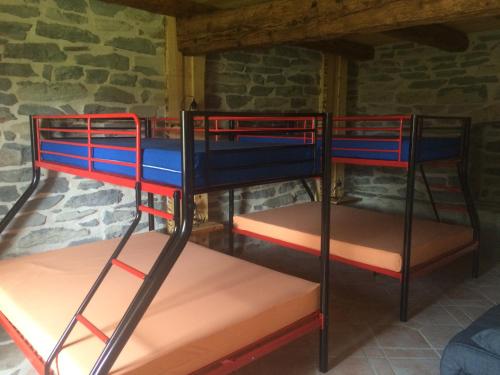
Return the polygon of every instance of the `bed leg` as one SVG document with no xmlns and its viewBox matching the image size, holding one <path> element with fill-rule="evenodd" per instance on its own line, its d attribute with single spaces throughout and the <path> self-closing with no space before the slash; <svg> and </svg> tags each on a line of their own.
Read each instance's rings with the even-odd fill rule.
<svg viewBox="0 0 500 375">
<path fill-rule="evenodd" d="M 234 190 L 231 188 L 228 192 L 229 209 L 228 212 L 228 241 L 229 253 L 234 256 L 234 234 L 233 230 L 234 226 Z"/>
<path fill-rule="evenodd" d="M 421 125 L 421 119 L 417 116 L 413 116 L 412 120 L 410 145 L 407 176 L 406 196 L 405 217 L 404 231 L 403 254 L 401 281 L 400 308 L 400 321 L 406 322 L 408 318 L 408 304 L 410 277 L 411 254 L 412 234 L 412 227 L 413 217 L 415 180 L 418 138 Z"/>
<path fill-rule="evenodd" d="M 469 148 L 470 138 L 471 119 L 468 118 L 464 124 L 464 128 L 462 148 L 462 156 L 460 161 L 457 165 L 457 171 L 462 191 L 463 192 L 470 223 L 473 229 L 473 238 L 477 243 L 477 248 L 473 252 L 473 262 L 472 273 L 474 278 L 477 278 L 479 274 L 480 252 L 480 221 L 469 184 L 468 173 Z"/>
<path fill-rule="evenodd" d="M 330 240 L 331 208 L 330 198 L 331 188 L 331 147 L 323 147 L 322 154 L 322 173 L 321 216 L 321 254 L 320 252 L 321 270 L 320 285 L 321 289 L 320 298 L 320 302 L 322 318 L 322 324 L 320 334 L 320 344 L 319 369 L 322 373 L 326 373 L 329 368 L 328 360 L 329 356 L 329 326 L 330 282 Z M 324 140 L 325 144 L 331 144 L 333 122 L 332 113 L 327 113 L 325 117 L 324 132 Z"/>
<path fill-rule="evenodd" d="M 36 161 L 38 152 L 37 145 L 38 143 L 37 138 L 36 123 L 32 116 L 30 116 L 31 145 L 32 163 L 32 177 L 30 185 L 27 189 L 8 212 L 0 222 L 0 234 L 1 234 L 17 214 L 31 196 L 36 189 L 40 181 L 41 172 L 40 168 L 36 167 Z"/>
<path fill-rule="evenodd" d="M 150 214 L 148 216 L 149 231 L 154 231 L 155 229 L 155 219 L 154 215 Z M 150 208 L 154 208 L 154 196 L 152 193 L 148 193 L 148 205 Z"/>
</svg>

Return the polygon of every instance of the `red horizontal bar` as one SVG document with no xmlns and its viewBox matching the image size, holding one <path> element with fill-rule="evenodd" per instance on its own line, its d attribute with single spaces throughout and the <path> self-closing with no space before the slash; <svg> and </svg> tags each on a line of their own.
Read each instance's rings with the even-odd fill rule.
<svg viewBox="0 0 500 375">
<path fill-rule="evenodd" d="M 446 185 L 430 185 L 430 187 L 431 189 L 447 191 L 448 192 L 450 192 L 459 193 L 463 191 L 460 188 L 448 186 Z"/>
<path fill-rule="evenodd" d="M 305 128 L 290 128 L 270 127 L 268 128 L 251 128 L 223 129 L 211 129 L 211 132 L 222 133 L 240 133 L 263 132 L 276 132 L 281 131 L 279 132 L 288 131 L 295 131 L 302 130 L 305 132 L 311 132 L 315 129 Z"/>
<path fill-rule="evenodd" d="M 83 133 L 88 134 L 89 132 L 93 134 L 104 135 L 128 135 L 135 136 L 137 132 L 133 131 L 109 130 L 91 130 L 80 128 L 75 129 L 61 128 L 48 128 L 44 127 L 46 128 L 41 128 L 38 130 L 43 131 L 51 132 L 70 133 Z"/>
<path fill-rule="evenodd" d="M 145 273 L 144 273 L 137 269 L 124 263 L 117 259 L 112 259 L 112 264 L 118 267 L 143 280 L 144 280 L 146 276 Z"/>
<path fill-rule="evenodd" d="M 168 220 L 173 220 L 174 216 L 172 214 L 162 211 L 149 207 L 142 205 L 140 205 L 139 208 L 141 211 L 157 216 L 161 217 Z"/>
<path fill-rule="evenodd" d="M 96 162 L 106 164 L 110 164 L 114 165 L 125 166 L 134 168 L 136 167 L 136 163 L 125 162 L 112 160 L 106 159 L 90 158 L 91 163 L 92 162 Z"/>
<path fill-rule="evenodd" d="M 370 159 L 352 158 L 332 157 L 332 160 L 337 163 L 353 164 L 357 165 L 378 166 L 392 167 L 403 168 L 408 168 L 408 162 L 404 161 L 394 161 L 382 160 Z"/>
<path fill-rule="evenodd" d="M 50 119 L 130 119 L 136 121 L 140 121 L 137 115 L 133 113 L 115 113 L 111 114 L 90 114 L 68 115 L 36 115 L 32 117 L 37 120 Z"/>
<path fill-rule="evenodd" d="M 62 141 L 51 139 L 45 139 L 41 141 L 42 145 L 44 143 L 67 145 L 85 147 L 89 147 L 88 143 L 73 142 L 67 141 Z M 91 143 L 90 146 L 93 148 L 109 149 L 127 151 L 135 151 L 136 147 L 131 147 L 119 146 L 100 144 L 95 144 Z"/>
<path fill-rule="evenodd" d="M 27 358 L 39 375 L 40 374 L 44 374 L 45 366 L 44 360 L 41 357 L 24 337 L 12 324 L 5 316 L 1 311 L 0 314 L 0 324 L 4 329 L 6 333 L 10 336 L 16 345 Z"/>
<path fill-rule="evenodd" d="M 465 212 L 467 211 L 466 207 L 462 205 L 450 204 L 446 204 L 440 203 L 442 204 L 436 204 L 436 208 L 440 210 L 450 211 L 455 212 Z"/>
<path fill-rule="evenodd" d="M 333 117 L 333 121 L 400 121 L 411 120 L 412 116 L 410 115 L 374 115 L 370 116 L 337 116 Z"/>
<path fill-rule="evenodd" d="M 400 132 L 401 129 L 398 127 L 336 127 L 333 129 L 343 131 L 377 131 L 396 132 Z"/>
<path fill-rule="evenodd" d="M 65 157 L 82 160 L 89 161 L 89 158 L 87 157 L 76 155 L 58 152 L 51 151 L 47 151 L 41 150 L 40 152 L 41 154 L 45 154 L 59 156 Z"/>
<path fill-rule="evenodd" d="M 400 142 L 399 138 L 366 138 L 362 136 L 358 137 L 345 137 L 333 135 L 332 137 L 332 141 L 340 140 L 343 141 L 343 140 L 350 141 L 361 141 L 366 142 L 364 141 L 373 142 L 391 142 L 398 143 Z"/>
<path fill-rule="evenodd" d="M 66 165 L 53 162 L 41 161 L 36 161 L 35 165 L 40 168 L 61 172 L 108 183 L 130 188 L 135 188 L 135 179 L 109 173 L 105 173 L 94 171 L 89 172 L 87 169 L 72 167 Z M 178 187 L 153 183 L 145 181 L 141 181 L 141 187 L 142 191 L 161 195 L 173 198 L 174 192 L 178 191 L 180 192 Z"/>
<path fill-rule="evenodd" d="M 224 375 L 229 374 L 250 363 L 311 332 L 321 328 L 320 312 L 316 312 L 304 318 L 247 346 L 203 368 L 193 372 L 191 375 L 199 375 L 203 374 L 218 375 Z"/>
<path fill-rule="evenodd" d="M 82 324 L 93 334 L 98 338 L 104 343 L 106 344 L 109 340 L 109 338 L 99 329 L 82 315 L 80 314 L 76 316 L 76 319 Z"/>
<path fill-rule="evenodd" d="M 176 191 L 180 193 L 179 194 L 181 197 L 181 192 L 178 187 L 160 184 L 149 182 L 142 180 L 141 185 L 141 187 L 142 191 L 157 194 L 168 197 L 173 197 L 173 196 Z"/>
<path fill-rule="evenodd" d="M 356 151 L 367 152 L 394 153 L 399 153 L 399 150 L 388 150 L 374 149 L 356 148 L 336 147 L 332 147 L 332 150 L 345 151 Z"/>
</svg>

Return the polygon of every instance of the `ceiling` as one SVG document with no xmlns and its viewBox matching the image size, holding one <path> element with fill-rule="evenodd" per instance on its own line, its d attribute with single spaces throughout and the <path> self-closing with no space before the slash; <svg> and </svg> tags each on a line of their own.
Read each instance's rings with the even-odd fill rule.
<svg viewBox="0 0 500 375">
<path fill-rule="evenodd" d="M 388 18 L 394 18 L 395 29 L 388 31 L 386 26 L 381 32 L 375 32 L 365 26 L 363 33 L 343 33 L 341 38 L 329 38 L 315 37 L 313 41 L 301 40 L 302 34 L 287 39 L 286 44 L 295 44 L 344 55 L 349 58 L 361 60 L 373 58 L 373 47 L 400 41 L 409 41 L 428 45 L 448 51 L 462 51 L 468 48 L 468 33 L 496 29 L 500 29 L 500 8 L 488 7 L 487 0 L 474 0 L 476 8 L 474 12 L 469 12 L 473 17 L 456 17 L 450 22 L 435 24 L 417 23 L 413 27 L 401 28 L 406 22 L 397 20 L 399 14 L 386 13 Z M 275 9 L 286 9 L 287 0 L 104 0 L 174 16 L 181 20 L 181 28 L 188 24 L 179 34 L 181 46 L 186 38 L 191 46 L 182 51 L 188 54 L 206 53 L 218 48 L 210 46 L 212 37 L 238 32 L 242 32 L 241 37 L 247 37 L 243 30 L 254 28 L 253 33 L 261 32 L 259 22 L 266 13 L 262 13 L 262 6 L 271 9 L 276 4 Z M 393 6 L 397 9 L 398 3 L 402 4 L 398 11 L 403 15 L 406 5 L 412 3 L 423 12 L 428 11 L 428 3 L 432 5 L 442 3 L 441 14 L 445 16 L 449 7 L 467 7 L 468 0 L 408 0 L 404 2 L 380 0 L 288 0 L 299 7 L 303 4 L 309 5 L 302 15 L 304 19 L 311 16 L 309 12 L 316 4 L 318 9 L 334 9 L 335 17 L 351 16 L 351 21 L 346 21 L 345 26 L 357 19 L 356 8 L 364 7 L 366 11 Z M 203 31 L 206 42 L 204 47 L 197 47 L 198 32 L 191 32 L 195 17 L 197 24 L 205 22 Z M 221 25 L 225 22 L 227 12 L 234 13 L 232 28 L 221 29 Z M 232 44 L 221 45 L 220 50 L 241 47 L 237 36 Z M 300 13 L 290 25 L 291 28 L 302 21 Z M 262 45 L 269 45 L 277 41 L 272 36 Z M 259 8 L 262 4 L 260 16 L 252 10 Z M 330 22 L 324 17 L 322 23 Z M 266 26 L 273 26 L 271 20 Z M 280 22 L 280 12 L 276 21 Z M 318 13 L 317 18 L 325 14 Z M 315 25 L 313 20 L 309 25 Z M 285 35 L 287 26 L 285 22 Z M 239 27 L 240 21 L 243 26 Z"/>
</svg>

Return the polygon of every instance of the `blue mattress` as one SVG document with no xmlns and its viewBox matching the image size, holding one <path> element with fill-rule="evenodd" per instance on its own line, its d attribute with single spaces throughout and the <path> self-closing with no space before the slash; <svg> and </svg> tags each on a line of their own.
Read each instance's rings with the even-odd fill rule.
<svg viewBox="0 0 500 375">
<path fill-rule="evenodd" d="M 195 171 L 195 188 L 201 189 L 236 183 L 241 184 L 265 180 L 314 175 L 319 174 L 319 157 L 315 158 L 313 145 L 288 144 L 280 141 L 254 142 L 242 142 L 220 141 L 210 143 L 210 153 L 205 153 L 205 141 L 195 141 L 194 167 Z M 159 139 L 142 139 L 142 178 L 149 181 L 180 187 L 182 179 L 181 172 L 181 149 L 179 140 Z M 40 150 L 65 154 L 64 156 L 42 153 L 42 160 L 87 169 L 87 161 L 71 157 L 71 156 L 88 157 L 88 149 L 86 145 L 86 139 L 71 139 L 71 142 L 82 143 L 82 146 L 50 143 L 42 141 Z M 96 159 L 135 163 L 135 151 L 92 148 L 92 157 Z M 103 162 L 93 162 L 93 168 L 97 171 L 134 177 L 136 172 L 134 167 L 116 165 Z M 126 147 L 135 147 L 135 140 L 130 138 L 108 138 L 104 139 L 94 138 L 92 143 Z"/>
<path fill-rule="evenodd" d="M 332 142 L 332 157 L 359 159 L 366 159 L 392 161 L 398 161 L 398 152 L 399 139 L 389 141 L 381 140 L 370 141 L 360 137 L 358 139 L 334 139 Z M 417 161 L 427 161 L 440 160 L 459 157 L 461 148 L 461 142 L 460 138 L 451 138 L 428 137 L 420 139 L 418 147 Z M 407 136 L 403 138 L 401 153 L 401 161 L 408 161 L 410 140 Z M 249 142 L 267 142 L 265 137 L 261 137 L 243 136 L 240 141 Z M 299 144 L 304 142 L 299 138 L 283 138 L 281 142 L 292 144 L 292 143 Z M 367 149 L 371 151 L 363 151 Z"/>
</svg>

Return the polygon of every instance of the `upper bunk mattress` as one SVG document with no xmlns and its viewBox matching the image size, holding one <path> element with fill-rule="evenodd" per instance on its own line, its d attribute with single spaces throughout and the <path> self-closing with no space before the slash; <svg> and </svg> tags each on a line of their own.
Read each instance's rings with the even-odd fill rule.
<svg viewBox="0 0 500 375">
<path fill-rule="evenodd" d="M 332 205 L 330 252 L 332 256 L 396 272 L 401 272 L 404 229 L 404 219 L 402 215 L 384 213 L 344 206 Z M 264 236 L 273 239 L 305 247 L 320 252 L 321 222 L 321 202 L 311 202 L 247 214 L 234 216 L 235 228 Z M 473 242 L 473 230 L 465 226 L 448 224 L 413 218 L 411 266 L 418 266 L 456 249 Z"/>
<path fill-rule="evenodd" d="M 203 367 L 317 311 L 319 304 L 319 289 L 318 284 L 287 275 L 189 243 L 113 367 L 111 374 L 186 374 Z M 43 359 L 47 358 L 74 313 L 117 244 L 119 240 L 108 240 L 0 262 L 0 304 L 2 312 L 27 340 Z M 119 268 L 113 267 L 108 277 L 83 315 L 109 336 L 140 284 L 140 280 Z M 88 374 L 103 347 L 102 343 L 78 323 L 58 359 L 60 375 Z M 132 236 L 120 260 L 146 272 L 169 237 L 162 234 L 153 232 Z"/>
<path fill-rule="evenodd" d="M 399 161 L 399 151 L 401 154 L 401 161 L 409 161 L 410 141 L 409 137 L 403 137 L 401 141 L 401 150 L 399 150 L 399 138 L 388 139 L 376 138 L 359 137 L 342 138 L 342 136 L 334 136 L 332 143 L 332 157 L 338 158 L 361 159 L 392 161 Z M 417 154 L 416 159 L 421 162 L 428 161 L 442 160 L 459 157 L 461 152 L 461 139 L 457 137 L 424 137 L 418 140 Z M 311 141 L 303 138 L 295 137 L 290 137 L 240 136 L 240 140 L 245 142 L 264 143 L 279 139 L 281 142 L 291 144 L 311 143 Z M 321 144 L 320 140 L 317 145 Z"/>
<path fill-rule="evenodd" d="M 210 142 L 210 153 L 205 152 L 205 141 L 195 141 L 194 168 L 195 187 L 210 187 L 231 183 L 242 183 L 265 179 L 287 178 L 297 176 L 310 176 L 318 174 L 319 156 L 315 156 L 314 145 L 300 144 L 289 144 L 277 141 L 261 142 L 240 142 L 222 141 Z M 142 177 L 146 180 L 168 185 L 181 186 L 182 181 L 181 164 L 181 145 L 179 139 L 154 139 L 142 139 Z M 69 139 L 75 143 L 82 143 L 83 146 L 53 143 L 41 140 L 41 150 L 55 154 L 42 152 L 42 160 L 88 169 L 87 161 L 79 158 L 88 156 L 87 139 Z M 93 168 L 97 171 L 134 177 L 136 172 L 134 167 L 118 165 L 104 162 L 106 160 L 131 163 L 135 163 L 135 151 L 92 147 L 92 157 L 104 161 L 93 163 Z M 135 139 L 111 138 L 93 138 L 92 143 L 101 145 L 125 147 L 135 147 Z"/>
</svg>

